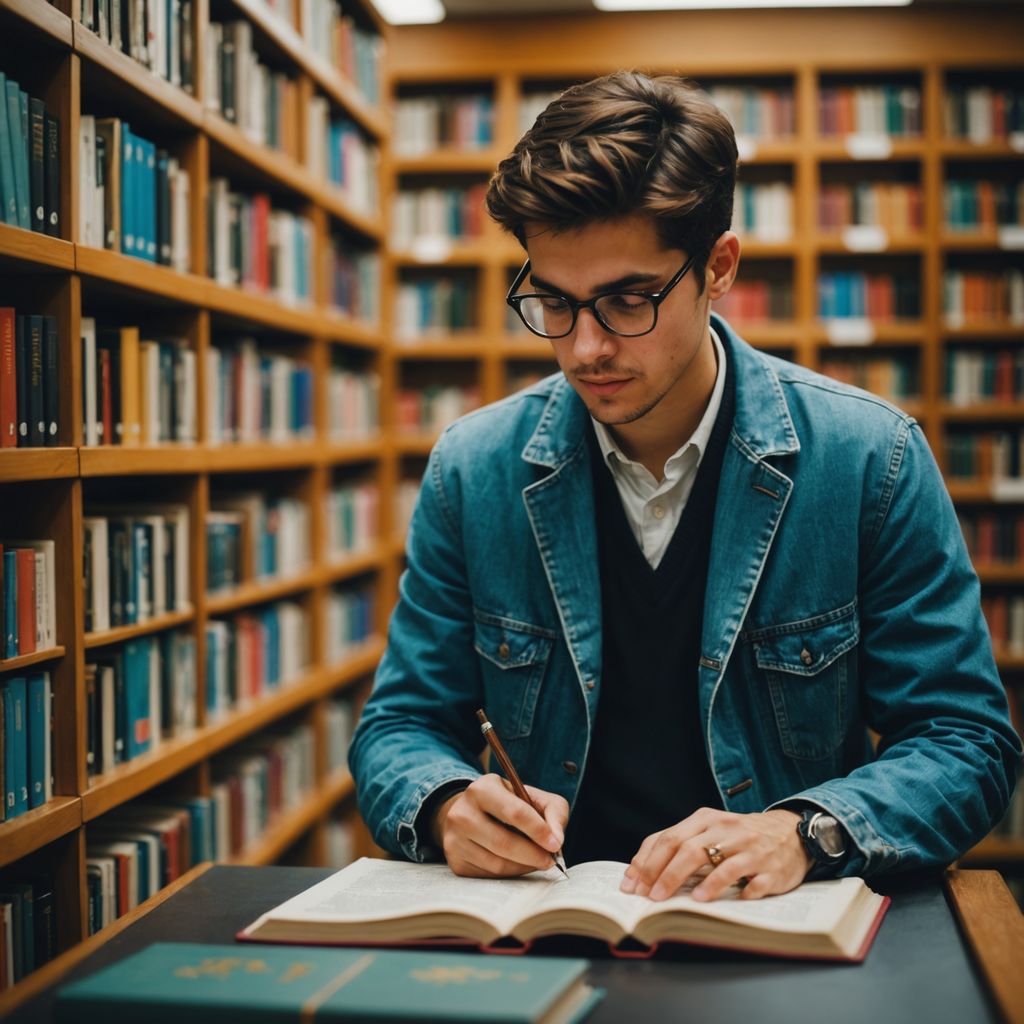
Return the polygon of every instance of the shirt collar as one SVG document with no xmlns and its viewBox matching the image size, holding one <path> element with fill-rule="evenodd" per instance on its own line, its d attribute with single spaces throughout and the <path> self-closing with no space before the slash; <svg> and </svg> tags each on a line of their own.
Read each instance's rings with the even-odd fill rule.
<svg viewBox="0 0 1024 1024">
<path fill-rule="evenodd" d="M 666 462 L 666 469 L 677 460 L 692 446 L 696 450 L 698 461 L 703 457 L 719 412 L 724 391 L 726 372 L 726 357 L 724 347 L 713 326 L 709 327 L 717 360 L 717 374 L 712 394 L 704 414 L 692 435 Z M 613 460 L 625 465 L 639 465 L 624 454 L 605 425 L 590 417 L 603 456 L 607 464 L 611 465 Z"/>
</svg>

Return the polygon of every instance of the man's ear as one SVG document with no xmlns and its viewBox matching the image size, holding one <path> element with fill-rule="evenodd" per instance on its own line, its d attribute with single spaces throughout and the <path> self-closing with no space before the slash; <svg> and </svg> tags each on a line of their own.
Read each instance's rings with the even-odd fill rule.
<svg viewBox="0 0 1024 1024">
<path fill-rule="evenodd" d="M 738 271 L 740 256 L 740 243 L 737 235 L 731 231 L 726 231 L 718 238 L 711 252 L 705 271 L 705 291 L 711 301 L 719 299 L 729 291 Z"/>
</svg>

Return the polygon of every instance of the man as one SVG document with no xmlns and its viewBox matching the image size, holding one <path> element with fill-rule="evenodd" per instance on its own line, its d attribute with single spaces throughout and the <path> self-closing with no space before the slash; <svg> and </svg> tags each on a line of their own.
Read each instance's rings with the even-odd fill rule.
<svg viewBox="0 0 1024 1024">
<path fill-rule="evenodd" d="M 489 213 L 521 241 L 529 257 L 508 298 L 529 328 L 550 340 L 562 374 L 460 421 L 446 431 L 432 453 L 408 537 L 408 561 L 386 651 L 349 755 L 364 816 L 381 846 L 416 861 L 441 856 L 461 875 L 509 876 L 548 867 L 563 843 L 568 860 L 628 860 L 622 890 L 662 900 L 703 869 L 694 897 L 711 900 L 738 882 L 746 899 L 789 890 L 808 876 L 863 875 L 949 863 L 985 835 L 1006 809 L 1020 752 L 979 605 L 979 591 L 944 484 L 917 423 L 880 399 L 750 349 L 709 307 L 735 280 L 741 246 L 730 229 L 737 154 L 731 126 L 703 95 L 680 80 L 621 73 L 571 89 L 547 108 L 491 179 Z M 542 814 L 515 797 L 501 778 L 480 769 L 479 707 L 485 708 Z"/>
</svg>

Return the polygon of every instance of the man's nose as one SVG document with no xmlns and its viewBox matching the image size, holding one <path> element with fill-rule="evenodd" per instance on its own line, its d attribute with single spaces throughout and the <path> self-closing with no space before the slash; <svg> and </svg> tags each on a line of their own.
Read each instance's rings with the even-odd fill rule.
<svg viewBox="0 0 1024 1024">
<path fill-rule="evenodd" d="M 581 363 L 590 363 L 614 353 L 617 347 L 617 338 L 600 323 L 591 309 L 580 309 L 574 330 L 573 347 L 573 355 Z"/>
</svg>

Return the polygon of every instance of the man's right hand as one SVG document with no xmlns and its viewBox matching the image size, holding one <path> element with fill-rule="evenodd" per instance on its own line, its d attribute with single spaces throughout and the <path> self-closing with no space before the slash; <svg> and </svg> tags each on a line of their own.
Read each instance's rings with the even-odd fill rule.
<svg viewBox="0 0 1024 1024">
<path fill-rule="evenodd" d="M 488 774 L 477 779 L 466 789 L 445 801 L 437 811 L 432 826 L 435 842 L 441 848 L 450 867 L 458 875 L 476 877 L 511 877 L 553 867 L 553 854 L 561 848 L 569 812 L 568 802 L 562 796 L 526 786 L 531 798 L 543 812 L 543 818 L 529 804 L 515 796 L 507 782 L 496 774 Z"/>
</svg>

